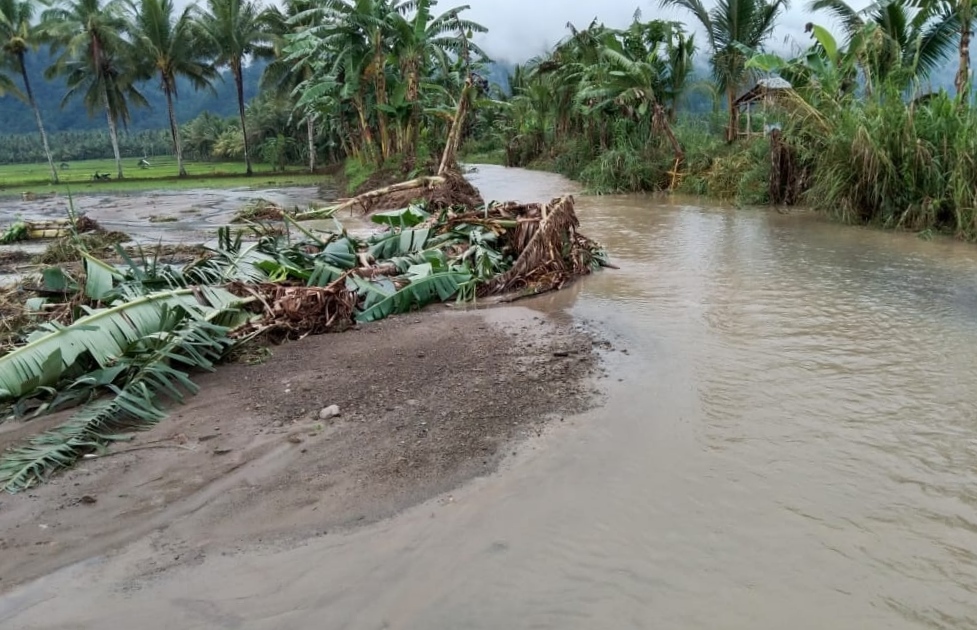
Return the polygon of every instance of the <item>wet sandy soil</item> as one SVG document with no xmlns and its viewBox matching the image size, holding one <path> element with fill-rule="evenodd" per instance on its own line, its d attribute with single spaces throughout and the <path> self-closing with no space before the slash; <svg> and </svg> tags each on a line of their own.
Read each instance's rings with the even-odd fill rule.
<svg viewBox="0 0 977 630">
<path fill-rule="evenodd" d="M 259 365 L 234 364 L 197 379 L 203 390 L 156 427 L 26 494 L 0 497 L 0 592 L 73 563 L 112 555 L 129 546 L 124 589 L 142 584 L 174 568 L 193 566 L 212 554 L 233 554 L 256 546 L 287 544 L 375 522 L 494 470 L 515 443 L 541 435 L 546 422 L 556 422 L 595 403 L 597 360 L 591 336 L 522 307 L 462 312 L 439 310 L 391 319 L 342 334 L 314 337 L 275 348 L 272 358 Z M 58 417 L 24 424 L 0 425 L 0 450 L 57 421 Z M 17 597 L 0 602 L 0 626 L 18 612 Z M 337 404 L 340 416 L 320 420 L 321 409 Z"/>
</svg>

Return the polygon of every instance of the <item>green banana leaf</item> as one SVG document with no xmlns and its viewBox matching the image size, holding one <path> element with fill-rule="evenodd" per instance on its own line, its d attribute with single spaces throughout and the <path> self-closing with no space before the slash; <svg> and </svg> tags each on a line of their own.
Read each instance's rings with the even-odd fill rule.
<svg viewBox="0 0 977 630">
<path fill-rule="evenodd" d="M 148 427 L 166 417 L 162 396 L 182 402 L 184 391 L 195 393 L 198 389 L 185 372 L 172 366 L 182 364 L 196 368 L 213 369 L 213 361 L 221 357 L 233 343 L 227 336 L 228 329 L 208 321 L 201 311 L 188 312 L 181 306 L 165 306 L 160 310 L 158 324 L 135 344 L 138 349 L 119 359 L 120 367 L 129 376 L 121 386 L 109 385 L 116 394 L 114 398 L 95 401 L 85 406 L 62 425 L 33 437 L 24 445 L 6 452 L 0 458 L 0 490 L 16 493 L 44 480 L 52 473 L 72 465 L 85 454 L 101 449 L 111 442 L 127 439 L 121 432 Z"/>
<path fill-rule="evenodd" d="M 461 286 L 471 280 L 471 274 L 465 271 L 451 270 L 434 272 L 431 263 L 412 266 L 409 271 L 411 279 L 410 283 L 398 290 L 391 290 L 389 286 L 382 288 L 375 282 L 364 282 L 369 286 L 369 296 L 362 311 L 356 315 L 359 322 L 368 322 L 383 319 L 395 313 L 403 313 L 421 307 L 437 300 L 446 301 L 458 293 Z"/>
<path fill-rule="evenodd" d="M 108 308 L 96 310 L 66 327 L 46 323 L 28 338 L 28 343 L 0 357 L 0 402 L 29 394 L 38 388 L 56 385 L 65 374 L 77 366 L 88 357 L 101 368 L 111 367 L 118 358 L 125 354 L 131 344 L 158 330 L 165 309 L 178 309 L 183 313 L 210 320 L 240 304 L 243 300 L 223 289 L 212 287 L 198 287 L 150 294 Z"/>
<path fill-rule="evenodd" d="M 375 238 L 369 247 L 369 254 L 376 260 L 383 260 L 398 256 L 419 252 L 424 249 L 432 233 L 432 228 L 418 228 L 416 229 L 408 229 L 387 234 Z"/>
<path fill-rule="evenodd" d="M 413 205 L 406 208 L 398 210 L 383 212 L 379 212 L 372 215 L 371 220 L 375 223 L 396 228 L 411 228 L 416 226 L 430 218 L 430 214 L 419 207 Z"/>
<path fill-rule="evenodd" d="M 82 252 L 86 274 L 85 295 L 94 300 L 101 301 L 111 296 L 115 286 L 115 281 L 122 278 L 122 274 L 111 265 L 95 258 L 86 252 Z"/>
<path fill-rule="evenodd" d="M 312 287 L 324 287 L 339 279 L 346 272 L 339 268 L 320 260 L 316 260 L 313 269 L 307 280 L 307 286 Z"/>
</svg>

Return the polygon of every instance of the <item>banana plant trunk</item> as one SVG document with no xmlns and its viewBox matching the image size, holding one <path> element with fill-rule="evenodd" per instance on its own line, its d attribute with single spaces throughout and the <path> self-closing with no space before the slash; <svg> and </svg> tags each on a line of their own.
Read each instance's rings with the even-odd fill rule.
<svg viewBox="0 0 977 630">
<path fill-rule="evenodd" d="M 48 138 L 43 123 L 42 116 L 33 93 L 26 68 L 24 54 L 23 52 L 18 52 L 18 60 L 22 78 L 25 88 L 25 92 L 30 106 L 34 114 L 36 123 L 42 142 L 43 149 L 48 162 L 51 173 L 52 183 L 58 184 L 59 180 L 57 171 L 49 145 Z"/>
<path fill-rule="evenodd" d="M 678 166 L 684 161 L 685 156 L 682 147 L 670 126 L 668 113 L 662 105 L 655 103 L 653 111 L 653 127 L 665 135 L 673 150 L 676 160 Z"/>
<path fill-rule="evenodd" d="M 163 88 L 166 98 L 168 110 L 169 121 L 174 153 L 176 157 L 178 168 L 178 176 L 185 179 L 188 175 L 183 162 L 182 145 L 174 107 L 172 89 L 164 76 L 163 81 Z"/>
<path fill-rule="evenodd" d="M 369 160 L 375 156 L 375 143 L 372 132 L 366 117 L 363 95 L 360 93 L 353 99 L 354 107 L 357 111 L 362 139 L 363 151 Z"/>
<path fill-rule="evenodd" d="M 232 65 L 232 71 L 236 85 L 240 119 L 243 138 L 244 154 L 246 165 L 246 175 L 250 177 L 253 173 L 248 135 L 246 124 L 245 105 L 244 99 L 243 80 L 240 60 L 236 60 Z"/>
<path fill-rule="evenodd" d="M 314 173 L 316 166 L 315 130 L 314 121 L 312 117 L 308 116 L 306 120 L 306 128 L 308 144 L 309 158 L 309 165 L 310 173 Z"/>
<path fill-rule="evenodd" d="M 378 45 L 376 54 L 373 65 L 374 81 L 378 108 L 377 109 L 377 116 L 380 134 L 380 160 L 384 162 L 390 155 L 390 137 L 386 113 L 382 108 L 388 105 L 388 100 L 386 86 L 386 78 L 384 68 L 384 58 L 381 50 Z"/>
<path fill-rule="evenodd" d="M 410 110 L 407 126 L 404 151 L 405 157 L 405 167 L 412 169 L 416 160 L 419 137 L 419 126 L 421 110 L 419 99 L 419 71 L 413 61 L 407 73 L 408 80 L 407 82 L 406 97 Z"/>
<path fill-rule="evenodd" d="M 970 76 L 970 43 L 972 35 L 972 31 L 971 20 L 972 20 L 971 9 L 965 11 L 961 10 L 961 24 L 959 48 L 959 65 L 957 74 L 955 78 L 955 87 L 958 98 L 963 100 L 969 88 Z M 968 4 L 970 0 L 964 0 Z"/>
<path fill-rule="evenodd" d="M 454 166 L 456 162 L 457 151 L 460 144 L 464 121 L 468 111 L 469 103 L 469 98 L 473 83 L 470 75 L 466 80 L 459 99 L 457 109 L 448 136 L 441 162 L 438 170 L 437 175 L 441 176 Z"/>
</svg>

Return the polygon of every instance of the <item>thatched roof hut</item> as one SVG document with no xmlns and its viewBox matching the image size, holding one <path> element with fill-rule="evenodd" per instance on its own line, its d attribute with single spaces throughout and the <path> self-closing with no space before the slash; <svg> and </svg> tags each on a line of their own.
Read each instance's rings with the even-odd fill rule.
<svg viewBox="0 0 977 630">
<path fill-rule="evenodd" d="M 784 79 L 779 77 L 772 77 L 759 80 L 754 87 L 741 96 L 734 103 L 738 107 L 748 106 L 758 102 L 766 102 L 771 100 L 775 100 L 793 91 L 792 85 Z"/>
<path fill-rule="evenodd" d="M 751 116 L 752 106 L 759 103 L 765 113 L 768 104 L 775 104 L 781 99 L 793 92 L 793 87 L 788 81 L 779 77 L 772 77 L 759 80 L 754 87 L 738 98 L 734 103 L 737 108 L 746 110 L 746 132 L 740 134 L 748 137 L 752 135 L 752 127 Z M 764 135 L 770 130 L 765 124 Z"/>
</svg>

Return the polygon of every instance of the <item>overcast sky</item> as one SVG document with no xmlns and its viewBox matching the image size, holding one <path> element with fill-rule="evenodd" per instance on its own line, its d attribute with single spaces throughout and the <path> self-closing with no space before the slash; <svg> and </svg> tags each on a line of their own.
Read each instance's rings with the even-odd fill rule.
<svg viewBox="0 0 977 630">
<path fill-rule="evenodd" d="M 690 14 L 680 9 L 660 9 L 656 0 L 474 0 L 462 2 L 471 6 L 470 17 L 491 29 L 482 46 L 492 57 L 514 61 L 521 61 L 545 51 L 567 34 L 566 22 L 571 22 L 578 28 L 584 28 L 595 18 L 611 27 L 623 27 L 630 23 L 636 9 L 640 9 L 644 20 L 663 19 L 685 22 L 690 30 L 698 30 L 698 24 Z M 807 0 L 793 0 L 794 7 L 785 13 L 769 42 L 771 48 L 789 48 L 791 44 L 785 44 L 785 38 L 807 42 L 809 37 L 803 34 L 803 26 L 810 20 L 833 27 L 827 15 L 814 16 L 806 10 Z M 442 0 L 439 6 L 442 10 L 457 4 L 449 0 Z M 851 4 L 857 7 L 866 6 L 870 0 L 853 0 Z M 704 0 L 707 7 L 715 6 L 714 0 Z M 702 37 L 699 48 L 704 51 L 707 45 Z"/>
<path fill-rule="evenodd" d="M 659 9 L 657 0 L 441 0 L 435 10 L 443 11 L 462 4 L 471 5 L 468 17 L 488 27 L 490 31 L 479 43 L 494 59 L 520 62 L 546 51 L 567 34 L 566 23 L 571 22 L 578 28 L 585 28 L 595 17 L 610 27 L 623 27 L 629 23 L 636 10 L 640 8 L 645 20 L 658 18 L 687 22 L 690 30 L 699 28 L 693 18 L 686 12 L 673 9 L 665 10 Z M 792 6 L 780 20 L 768 47 L 776 49 L 790 49 L 795 41 L 806 45 L 809 40 L 803 32 L 804 24 L 811 21 L 833 28 L 831 20 L 824 14 L 813 15 L 805 9 L 809 0 L 793 0 Z M 852 6 L 860 8 L 866 6 L 870 0 L 849 0 Z M 704 39 L 700 39 L 700 50 L 705 51 L 706 46 Z M 714 0 L 704 0 L 707 7 L 714 7 Z"/>
</svg>

